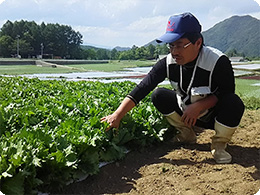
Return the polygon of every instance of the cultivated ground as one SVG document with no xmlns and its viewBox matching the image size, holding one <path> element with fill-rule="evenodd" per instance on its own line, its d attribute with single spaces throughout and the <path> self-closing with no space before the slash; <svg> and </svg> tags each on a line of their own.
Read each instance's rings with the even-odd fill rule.
<svg viewBox="0 0 260 195">
<path fill-rule="evenodd" d="M 98 175 L 88 177 L 86 180 L 67 186 L 61 194 L 129 194 L 145 194 L 149 195 L 153 194 L 168 195 L 166 194 L 181 195 L 214 195 L 218 194 L 247 195 L 252 195 L 257 193 L 260 188 L 260 110 L 253 110 L 255 111 L 246 110 L 239 128 L 235 133 L 227 150 L 233 155 L 233 160 L 231 164 L 226 164 L 220 165 L 215 163 L 210 153 L 210 145 L 211 141 L 210 137 L 215 133 L 211 130 L 206 130 L 198 136 L 198 143 L 193 145 L 175 146 L 169 142 L 146 149 L 142 151 L 135 151 L 128 153 L 125 159 L 102 167 Z"/>
</svg>

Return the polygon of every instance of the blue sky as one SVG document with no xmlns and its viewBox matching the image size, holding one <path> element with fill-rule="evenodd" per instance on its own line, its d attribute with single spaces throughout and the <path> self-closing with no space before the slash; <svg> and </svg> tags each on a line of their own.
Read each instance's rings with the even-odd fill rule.
<svg viewBox="0 0 260 195">
<path fill-rule="evenodd" d="M 168 18 L 172 15 L 179 14 L 185 12 L 190 12 L 196 16 L 200 22 L 204 31 L 212 27 L 217 23 L 222 21 L 234 15 L 250 15 L 256 18 L 260 19 L 260 0 L 159 0 L 70 0 L 0 0 L 0 28 L 7 20 L 14 21 L 26 20 L 29 21 L 34 21 L 40 24 L 41 22 L 50 23 L 57 23 L 71 26 L 75 30 L 80 32 L 83 36 L 83 40 L 84 44 L 106 47 L 112 48 L 118 46 L 124 47 L 141 46 L 153 40 L 162 35 L 165 31 Z"/>
</svg>

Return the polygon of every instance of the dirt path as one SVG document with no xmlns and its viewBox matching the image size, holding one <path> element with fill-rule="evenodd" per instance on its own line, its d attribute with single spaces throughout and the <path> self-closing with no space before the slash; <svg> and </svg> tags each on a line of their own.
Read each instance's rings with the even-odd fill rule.
<svg viewBox="0 0 260 195">
<path fill-rule="evenodd" d="M 260 110 L 256 111 L 251 111 L 247 110 L 244 115 L 240 126 L 234 135 L 228 148 L 233 157 L 233 163 L 221 165 L 215 163 L 209 151 L 211 139 L 209 138 L 215 133 L 210 130 L 206 130 L 199 135 L 197 144 L 178 147 L 174 146 L 170 143 L 166 143 L 146 149 L 140 152 L 135 151 L 128 154 L 124 160 L 104 166 L 98 175 L 92 176 L 81 182 L 72 184 L 65 188 L 62 194 L 114 194 L 156 194 L 165 195 L 169 194 L 184 195 L 213 195 L 217 194 L 252 195 L 257 193 L 260 188 Z"/>
</svg>

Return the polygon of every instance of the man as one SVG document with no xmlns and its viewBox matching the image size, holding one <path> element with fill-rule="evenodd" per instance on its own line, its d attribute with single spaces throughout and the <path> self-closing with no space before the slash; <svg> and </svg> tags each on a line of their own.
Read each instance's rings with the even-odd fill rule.
<svg viewBox="0 0 260 195">
<path fill-rule="evenodd" d="M 157 62 L 148 74 L 133 90 L 123 101 L 116 111 L 111 115 L 102 118 L 101 121 L 107 121 L 111 127 L 118 128 L 120 121 L 126 113 L 130 110 L 162 81 L 167 77 L 175 90 L 157 88 L 152 95 L 152 101 L 155 106 L 166 118 L 170 124 L 180 132 L 173 138 L 173 142 L 190 144 L 195 143 L 197 139 L 194 130 L 194 126 L 205 128 L 214 129 L 216 133 L 212 138 L 211 151 L 213 157 L 217 163 L 230 163 L 232 159 L 231 155 L 225 150 L 227 145 L 240 122 L 244 111 L 244 104 L 235 93 L 235 82 L 234 75 L 230 61 L 225 55 L 216 49 L 204 46 L 201 31 L 201 26 L 196 18 L 190 12 L 170 17 L 167 26 L 166 33 L 160 37 L 157 41 L 167 43 L 171 53 L 165 58 Z"/>
</svg>

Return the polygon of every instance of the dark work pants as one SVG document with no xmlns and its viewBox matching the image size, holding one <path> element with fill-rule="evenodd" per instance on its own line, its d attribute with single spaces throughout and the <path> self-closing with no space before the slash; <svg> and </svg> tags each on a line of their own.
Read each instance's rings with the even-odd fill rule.
<svg viewBox="0 0 260 195">
<path fill-rule="evenodd" d="M 196 126 L 212 129 L 214 129 L 215 118 L 220 123 L 229 127 L 237 127 L 239 124 L 241 120 L 242 116 L 244 112 L 244 105 L 240 98 L 235 94 L 233 93 L 229 93 L 231 94 L 226 94 L 223 98 L 219 100 L 216 106 L 212 109 L 212 113 L 209 117 L 208 120 L 202 120 L 204 117 L 200 120 L 201 119 L 197 119 Z M 175 110 L 181 117 L 183 113 L 182 111 L 179 107 L 177 101 L 176 92 L 172 90 L 164 88 L 158 88 L 153 92 L 152 97 L 152 101 L 155 107 L 164 115 L 166 115 L 174 112 Z"/>
</svg>

